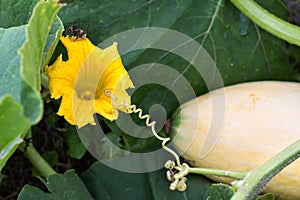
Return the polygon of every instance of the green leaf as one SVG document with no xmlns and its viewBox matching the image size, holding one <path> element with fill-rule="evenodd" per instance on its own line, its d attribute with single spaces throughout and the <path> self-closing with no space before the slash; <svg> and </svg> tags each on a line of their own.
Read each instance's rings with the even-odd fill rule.
<svg viewBox="0 0 300 200">
<path fill-rule="evenodd" d="M 101 141 L 99 141 L 99 146 L 98 152 L 101 152 L 101 158 L 110 159 L 114 158 L 117 156 L 121 156 L 127 153 L 128 152 L 121 151 L 121 149 L 123 146 L 121 143 L 120 135 L 110 132 L 105 135 L 107 137 L 103 137 Z M 119 142 L 117 143 L 111 143 L 113 142 Z"/>
<path fill-rule="evenodd" d="M 13 95 L 14 100 L 20 103 L 21 84 L 22 84 L 19 65 L 20 65 L 20 58 L 16 51 L 21 47 L 25 40 L 25 33 L 26 25 L 22 26 L 5 29 L 0 28 L 0 73 L 0 98 L 7 94 Z"/>
<path fill-rule="evenodd" d="M 43 110 L 42 105 L 42 100 L 39 91 L 41 87 L 40 84 L 40 72 L 42 67 L 42 58 L 43 52 L 46 42 L 47 37 L 53 22 L 57 13 L 61 7 L 61 5 L 56 3 L 57 2 L 53 0 L 48 1 L 40 1 L 34 9 L 27 28 L 26 33 L 27 38 L 26 41 L 20 50 L 21 64 L 21 75 L 24 82 L 21 93 L 21 100 L 23 105 L 25 109 L 25 114 L 32 122 L 34 124 L 38 122 L 41 119 Z"/>
<path fill-rule="evenodd" d="M 21 26 L 4 29 L 0 27 L 0 86 L 0 97 L 1 101 L 0 108 L 2 110 L 1 114 L 0 125 L 1 129 L 0 136 L 0 171 L 8 159 L 23 140 L 22 139 L 25 135 L 31 125 L 38 122 L 42 115 L 42 100 L 38 87 L 33 86 L 40 77 L 40 68 L 43 51 L 48 33 L 54 18 L 60 7 L 55 1 L 41 1 L 35 9 L 28 25 L 20 25 L 27 22 L 27 20 L 13 22 L 10 17 L 6 21 L 7 23 L 3 26 L 17 25 Z M 12 14 L 15 12 L 15 17 L 17 20 L 19 15 L 26 19 L 26 17 L 31 11 L 33 1 L 25 3 L 22 1 L 1 1 L 0 7 L 1 9 L 1 18 L 3 19 L 2 11 Z M 22 47 L 20 55 L 18 55 L 18 50 Z M 8 8 L 13 2 L 13 9 Z M 50 52 L 50 45 L 47 50 Z M 18 13 L 19 10 L 23 12 Z"/>
<path fill-rule="evenodd" d="M 24 1 L 20 0 L 1 0 L 0 3 L 1 10 L 0 17 L 0 27 L 6 28 L 18 26 L 27 24 L 30 17 L 32 13 L 32 11 L 34 7 L 39 0 Z"/>
<path fill-rule="evenodd" d="M 147 148 L 147 151 L 155 150 L 161 143 L 153 136 L 149 138 L 139 138 L 138 136 L 146 135 L 146 134 L 150 136 L 152 135 L 151 129 L 145 126 L 144 125 L 144 121 L 140 121 L 141 128 L 132 128 L 130 129 L 130 133 L 131 135 L 126 134 L 119 126 L 125 126 L 121 124 L 119 124 L 115 122 L 111 122 L 107 120 L 104 120 L 112 131 L 111 133 L 106 134 L 106 137 L 101 141 L 104 143 L 99 145 L 102 150 L 106 154 L 112 150 L 114 151 L 115 155 L 119 155 L 118 148 L 115 148 L 112 144 L 116 145 L 116 146 L 131 152 L 144 152 Z M 125 122 L 127 121 L 122 118 L 127 114 L 120 113 L 120 114 L 118 122 L 123 123 L 127 123 Z M 114 154 L 108 157 L 113 158 Z M 133 115 L 134 118 L 137 115 Z M 138 120 L 135 121 L 138 122 Z"/>
<path fill-rule="evenodd" d="M 93 164 L 90 169 L 83 173 L 82 178 L 85 184 L 95 199 L 103 199 L 101 200 L 110 199 L 118 200 L 125 199 L 140 199 L 159 200 L 163 199 L 182 200 L 189 200 L 196 199 L 198 200 L 205 199 L 205 194 L 211 185 L 209 181 L 202 177 L 194 175 L 188 176 L 187 189 L 185 192 L 171 191 L 169 188 L 169 184 L 165 177 L 166 170 L 163 169 L 158 171 L 148 173 L 134 174 L 117 171 L 104 165 L 99 162 Z"/>
<path fill-rule="evenodd" d="M 157 1 L 133 1 L 129 3 L 121 1 L 104 1 L 98 7 L 96 2 L 89 0 L 83 4 L 78 1 L 71 1 L 68 5 L 58 13 L 66 26 L 75 25 L 87 29 L 88 35 L 95 44 L 99 43 L 107 38 L 124 31 L 137 27 L 143 27 L 152 26 L 168 28 L 184 33 L 198 41 L 209 52 L 211 56 L 216 62 L 227 84 L 252 80 L 269 79 L 292 79 L 294 72 L 290 66 L 286 56 L 285 43 L 259 28 L 250 21 L 246 34 L 240 34 L 240 24 L 243 23 L 240 13 L 229 1 L 220 0 L 211 2 L 205 1 L 178 1 L 175 3 L 171 0 L 164 1 L 164 3 Z M 180 59 L 174 68 L 185 72 L 184 74 L 187 78 L 191 78 L 194 88 L 200 87 L 198 94 L 205 92 L 207 90 L 201 80 L 193 78 L 194 72 L 189 69 L 186 63 L 181 63 Z M 178 57 L 163 57 L 164 59 L 157 60 L 163 53 L 157 54 L 152 51 L 147 51 L 142 57 L 134 59 L 139 60 L 134 64 L 145 63 L 150 60 L 171 64 Z M 285 9 L 282 4 L 275 1 L 264 2 L 264 6 L 271 9 L 275 15 L 283 16 Z M 133 66 L 125 66 L 130 69 Z"/>
<path fill-rule="evenodd" d="M 233 188 L 229 186 L 224 184 L 213 184 L 210 190 L 210 191 L 209 195 L 208 200 L 230 200 L 234 193 Z"/>
<path fill-rule="evenodd" d="M 50 193 L 44 192 L 41 190 L 37 188 L 32 186 L 28 186 L 28 185 L 23 188 L 18 197 L 19 200 L 34 200 L 47 199 L 58 200 L 62 199 L 67 200 L 82 199 L 87 200 L 94 199 L 86 188 L 84 184 L 77 174 L 75 174 L 74 170 L 70 170 L 63 174 L 54 174 L 49 176 L 46 185 Z"/>
<path fill-rule="evenodd" d="M 64 29 L 63 25 L 60 19 L 56 16 L 49 33 L 47 39 L 44 50 L 43 54 L 43 58 L 41 66 L 44 67 L 48 64 L 55 49 L 59 41 L 59 39 Z"/>
<path fill-rule="evenodd" d="M 30 126 L 30 123 L 24 115 L 22 106 L 13 100 L 12 96 L 6 96 L 1 99 L 0 106 L 0 128 L 1 126 L 0 133 L 0 171 L 1 171 L 8 159 L 13 153 L 21 142 L 23 142 L 22 138 L 26 133 Z"/>
<path fill-rule="evenodd" d="M 54 199 L 52 195 L 50 193 L 46 193 L 40 189 L 36 187 L 28 185 L 25 185 L 22 189 L 20 194 L 19 195 L 18 200 L 22 199 L 27 200 L 42 200 L 40 199 L 47 200 L 52 200 Z"/>
<path fill-rule="evenodd" d="M 191 4 L 192 0 L 180 0 L 175 2 L 171 0 L 161 1 L 151 1 L 137 0 L 139 1 L 132 0 L 126 1 L 118 0 L 112 1 L 108 0 L 104 0 L 100 3 L 93 0 L 88 0 L 83 3 L 78 0 L 68 2 L 67 6 L 59 12 L 59 16 L 67 27 L 75 25 L 88 30 L 88 37 L 97 44 L 97 42 L 99 43 L 108 37 L 123 31 L 139 27 L 151 26 L 158 27 L 170 27 L 187 8 Z"/>
<path fill-rule="evenodd" d="M 86 149 L 83 145 L 78 135 L 78 133 L 75 127 L 73 126 L 68 126 L 66 132 L 64 132 L 64 137 L 68 147 L 68 151 L 67 152 L 70 157 L 78 159 L 82 158 L 86 151 Z"/>
</svg>

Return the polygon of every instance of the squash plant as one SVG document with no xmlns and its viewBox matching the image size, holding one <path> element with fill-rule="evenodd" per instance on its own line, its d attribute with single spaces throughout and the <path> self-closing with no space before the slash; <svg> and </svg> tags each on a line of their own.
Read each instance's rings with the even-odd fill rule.
<svg viewBox="0 0 300 200">
<path fill-rule="evenodd" d="M 176 31 L 186 38 L 191 38 L 204 48 L 217 67 L 213 74 L 218 71 L 221 76 L 224 86 L 251 81 L 268 80 L 299 81 L 299 74 L 295 67 L 299 59 L 299 47 L 300 28 L 285 21 L 285 1 L 261 1 L 255 2 L 250 0 L 214 1 L 183 0 L 177 1 L 170 0 L 162 1 L 114 1 L 104 0 L 99 2 L 92 0 L 83 1 L 75 0 L 57 2 L 53 0 L 43 1 L 13 1 L 1 0 L 0 27 L 0 63 L 0 85 L 0 170 L 4 170 L 8 161 L 17 149 L 21 149 L 39 172 L 39 177 L 49 192 L 45 192 L 35 186 L 25 185 L 17 199 L 174 199 L 251 199 L 255 198 L 266 199 L 273 195 L 257 196 L 272 177 L 300 155 L 300 145 L 297 141 L 272 159 L 254 170 L 252 174 L 232 172 L 235 178 L 240 179 L 233 189 L 227 185 L 215 184 L 203 177 L 191 173 L 219 175 L 228 175 L 228 170 L 193 168 L 187 178 L 187 189 L 182 192 L 169 190 L 169 183 L 165 177 L 166 169 L 159 169 L 141 173 L 133 173 L 121 172 L 106 166 L 100 162 L 95 162 L 92 166 L 79 176 L 72 169 L 60 175 L 50 166 L 49 161 L 38 152 L 30 141 L 36 139 L 34 132 L 40 121 L 47 124 L 47 132 L 51 135 L 55 130 L 64 136 L 69 156 L 81 159 L 86 150 L 87 144 L 82 144 L 73 126 L 66 123 L 60 129 L 57 123 L 45 118 L 47 109 L 52 101 L 48 94 L 48 80 L 44 73 L 45 65 L 51 65 L 57 58 L 60 53 L 65 51 L 59 39 L 63 31 L 74 25 L 87 31 L 87 36 L 94 44 L 101 43 L 105 49 L 111 41 L 106 38 L 118 38 L 118 34 L 141 27 L 147 28 L 158 27 Z M 207 87 L 205 78 L 185 59 L 175 54 L 176 50 L 145 48 L 122 54 L 122 61 L 128 72 L 146 63 L 159 63 L 172 69 L 185 78 L 195 97 L 200 96 L 214 88 Z M 115 122 L 111 122 L 98 116 L 98 120 L 105 128 L 105 139 L 99 141 L 98 151 L 112 159 L 128 152 L 141 153 L 154 151 L 160 148 L 162 142 L 153 137 L 145 139 L 137 137 L 146 129 L 138 129 L 144 122 L 132 114 L 133 121 L 138 125 L 131 129 L 129 134 Z M 158 84 L 157 79 L 162 70 L 150 71 L 153 82 L 137 88 L 131 97 L 132 102 L 145 111 L 149 110 L 152 119 L 163 116 L 166 129 L 163 129 L 164 123 L 155 125 L 159 136 L 169 138 L 169 120 L 181 104 L 169 89 Z M 158 34 L 154 35 L 147 35 L 149 47 L 163 44 L 165 48 L 171 43 L 176 43 L 181 41 L 163 42 L 173 38 Z M 138 44 L 137 36 L 124 41 L 132 47 Z M 153 110 L 157 104 L 162 105 L 165 110 L 157 115 Z M 150 65 L 143 72 L 139 71 L 138 76 L 157 68 Z M 149 160 L 143 164 L 147 166 L 158 161 Z M 163 80 L 174 81 L 173 77 L 165 76 Z M 56 116 L 56 108 L 51 110 L 50 116 Z M 138 77 L 131 75 L 135 85 Z M 191 97 L 187 96 L 182 101 L 190 101 Z M 120 50 L 125 43 L 119 43 Z"/>
</svg>

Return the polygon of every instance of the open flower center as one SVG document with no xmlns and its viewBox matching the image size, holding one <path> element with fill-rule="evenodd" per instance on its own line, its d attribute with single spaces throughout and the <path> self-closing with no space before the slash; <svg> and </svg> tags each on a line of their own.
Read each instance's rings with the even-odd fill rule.
<svg viewBox="0 0 300 200">
<path fill-rule="evenodd" d="M 78 93 L 78 97 L 83 100 L 88 100 L 86 101 L 94 99 L 94 96 L 91 91 L 87 90 L 85 91 L 81 91 L 83 92 Z"/>
<path fill-rule="evenodd" d="M 81 85 L 81 87 L 75 87 L 75 90 L 78 98 L 85 101 L 89 101 L 92 100 L 97 99 L 96 91 L 97 91 L 95 87 L 91 86 Z"/>
</svg>

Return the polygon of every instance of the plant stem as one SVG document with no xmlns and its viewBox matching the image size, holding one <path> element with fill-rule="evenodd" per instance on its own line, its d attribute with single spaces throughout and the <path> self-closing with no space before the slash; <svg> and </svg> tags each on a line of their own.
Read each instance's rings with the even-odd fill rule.
<svg viewBox="0 0 300 200">
<path fill-rule="evenodd" d="M 278 173 L 284 168 L 299 157 L 300 157 L 300 139 L 282 151 L 266 163 L 263 165 L 253 170 L 244 180 L 238 181 L 236 185 L 241 185 L 237 191 L 234 195 L 231 200 L 245 200 L 252 199 L 261 192 L 266 184 Z"/>
<path fill-rule="evenodd" d="M 190 168 L 189 171 L 189 173 L 202 174 L 202 175 L 206 174 L 207 175 L 211 175 L 227 177 L 237 179 L 242 179 L 246 177 L 249 172 L 239 172 L 224 170 L 213 169 L 203 168 Z"/>
<path fill-rule="evenodd" d="M 34 147 L 32 144 L 29 144 L 28 148 L 27 146 L 26 154 L 29 159 L 32 163 L 41 173 L 44 178 L 47 178 L 49 175 L 56 174 L 55 170 L 53 170 L 51 166 L 48 163 L 39 153 Z"/>
<path fill-rule="evenodd" d="M 41 73 L 41 84 L 45 89 L 49 90 L 48 84 L 49 86 L 49 80 L 47 76 L 45 75 L 47 74 Z"/>
<path fill-rule="evenodd" d="M 231 0 L 232 3 L 244 14 L 256 24 L 265 30 L 278 37 L 292 44 L 296 44 L 296 45 L 300 46 L 300 28 L 297 26 L 287 22 L 281 19 L 270 13 L 266 10 L 264 9 L 255 2 L 252 0 Z"/>
</svg>

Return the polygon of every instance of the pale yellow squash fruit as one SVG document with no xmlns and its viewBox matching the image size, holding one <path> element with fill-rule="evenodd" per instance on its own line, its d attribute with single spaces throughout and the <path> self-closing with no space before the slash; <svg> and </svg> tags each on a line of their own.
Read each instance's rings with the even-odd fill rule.
<svg viewBox="0 0 300 200">
<path fill-rule="evenodd" d="M 182 153 L 184 158 L 190 161 L 192 166 L 238 171 L 245 171 L 253 169 L 261 165 L 266 162 L 289 145 L 300 139 L 300 83 L 272 81 L 261 81 L 239 84 L 226 87 L 201 96 L 182 105 L 174 117 L 173 122 L 172 131 L 174 134 L 173 143 L 178 151 Z M 265 191 L 274 193 L 278 199 L 300 199 L 300 158 L 288 166 L 271 180 L 266 187 Z M 222 182 L 230 183 L 232 179 L 216 177 L 208 177 L 214 180 Z"/>
</svg>

